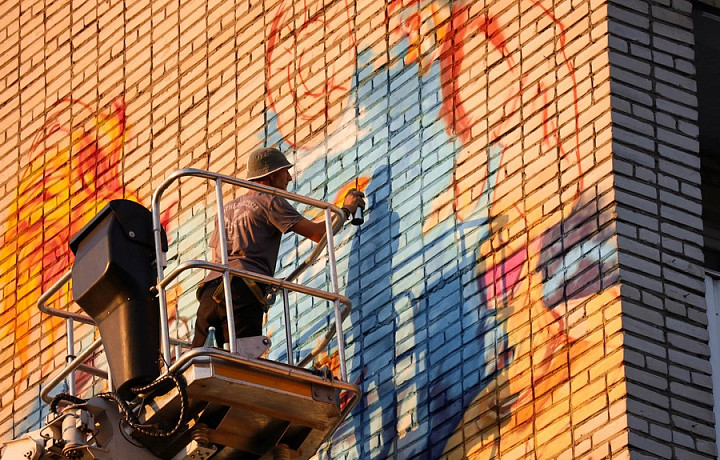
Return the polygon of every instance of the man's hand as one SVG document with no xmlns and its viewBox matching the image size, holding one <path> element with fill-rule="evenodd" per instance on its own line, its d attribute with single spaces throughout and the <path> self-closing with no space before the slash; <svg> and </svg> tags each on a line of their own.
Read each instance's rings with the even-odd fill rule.
<svg viewBox="0 0 720 460">
<path fill-rule="evenodd" d="M 346 213 L 346 219 L 353 215 L 358 207 L 365 209 L 366 204 L 364 200 L 365 196 L 362 192 L 357 190 L 354 188 L 349 190 L 344 199 L 342 208 Z"/>
<path fill-rule="evenodd" d="M 319 242 L 325 237 L 325 225 L 324 221 L 314 222 L 303 218 L 291 227 L 290 230 L 315 242 Z M 364 198 L 366 196 L 361 192 L 353 188 L 347 194 L 344 199 L 342 209 L 344 211 L 346 220 L 354 214 L 355 210 L 359 207 L 364 209 L 366 205 Z M 343 226 L 335 228 L 336 231 Z M 334 221 L 334 228 L 337 222 Z M 337 216 L 338 220 L 341 217 Z"/>
</svg>

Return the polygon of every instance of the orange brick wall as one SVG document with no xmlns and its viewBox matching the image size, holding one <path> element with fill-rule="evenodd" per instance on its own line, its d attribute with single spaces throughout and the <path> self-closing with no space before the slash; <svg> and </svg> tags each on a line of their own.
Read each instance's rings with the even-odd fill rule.
<svg viewBox="0 0 720 460">
<path fill-rule="evenodd" d="M 0 435 L 4 441 L 40 425 L 49 410 L 38 401 L 42 382 L 65 361 L 65 323 L 41 317 L 34 302 L 73 262 L 66 242 L 110 199 L 125 197 L 149 206 L 153 190 L 175 169 L 193 167 L 244 177 L 246 152 L 260 145 L 278 144 L 294 162 L 294 191 L 332 202 L 356 182 L 370 198 L 365 224 L 337 237 L 341 289 L 355 304 L 346 323 L 349 378 L 363 387 L 363 399 L 319 458 L 472 458 L 628 458 L 630 438 L 624 344 L 623 302 L 616 222 L 611 66 L 608 1 L 537 0 L 460 2 L 355 0 L 330 3 L 281 1 L 83 2 L 7 2 L 0 14 L 0 217 L 2 224 L 0 323 Z M 212 187 L 202 181 L 186 180 L 168 190 L 162 203 L 170 244 L 169 263 L 205 256 L 214 203 Z M 171 289 L 170 301 L 179 308 L 171 330 L 184 340 L 192 336 L 195 285 L 203 273 L 192 273 Z M 293 311 L 293 330 L 304 338 L 297 347 L 311 349 L 331 310 L 302 300 Z M 305 256 L 312 246 L 288 236 L 279 261 L 280 275 Z M 278 344 L 283 338 L 279 308 L 270 313 L 266 329 Z M 79 375 L 78 387 L 84 396 L 104 389 L 104 382 Z M 76 348 L 88 347 L 95 333 L 78 325 Z M 303 281 L 321 286 L 325 276 L 313 270 Z M 69 299 L 65 290 L 51 305 L 62 307 Z M 270 357 L 283 359 L 283 347 L 276 347 Z M 337 363 L 331 347 L 325 362 Z"/>
</svg>

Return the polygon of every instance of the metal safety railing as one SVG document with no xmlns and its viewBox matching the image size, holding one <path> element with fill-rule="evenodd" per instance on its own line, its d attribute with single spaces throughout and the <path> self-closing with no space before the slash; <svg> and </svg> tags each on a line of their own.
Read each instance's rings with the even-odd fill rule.
<svg viewBox="0 0 720 460">
<path fill-rule="evenodd" d="M 336 336 L 341 378 L 343 382 L 348 382 L 342 321 L 350 311 L 351 304 L 348 298 L 340 294 L 333 236 L 344 220 L 344 212 L 336 205 L 260 184 L 216 173 L 195 169 L 181 169 L 171 174 L 154 192 L 152 199 L 153 230 L 155 242 L 157 274 L 157 295 L 159 299 L 161 352 L 166 363 L 171 363 L 171 344 L 176 346 L 176 359 L 171 369 L 175 368 L 188 357 L 197 354 L 190 352 L 182 353 L 182 348 L 190 346 L 189 342 L 170 337 L 166 289 L 182 272 L 193 269 L 213 270 L 222 273 L 229 338 L 235 337 L 235 326 L 230 285 L 231 276 L 238 276 L 270 285 L 282 292 L 284 322 L 288 364 L 300 367 L 306 366 Z M 326 237 L 321 243 L 317 244 L 309 256 L 284 279 L 280 279 L 228 266 L 222 187 L 224 183 L 278 196 L 324 210 Z M 160 202 L 163 192 L 174 182 L 184 177 L 194 177 L 214 181 L 215 189 L 221 263 L 196 260 L 181 262 L 166 275 L 164 265 L 165 255 L 162 249 L 162 232 Z M 86 315 L 48 306 L 49 299 L 71 280 L 71 271 L 68 271 L 40 296 L 37 302 L 38 308 L 43 313 L 65 319 L 67 331 L 67 365 L 48 380 L 41 391 L 41 398 L 48 403 L 52 400 L 49 395 L 57 385 L 67 379 L 68 393 L 75 394 L 75 371 L 79 370 L 112 381 L 112 376 L 107 371 L 85 364 L 86 360 L 99 351 L 102 343 L 98 338 L 79 354 L 75 356 L 74 329 L 76 322 L 97 327 L 93 319 Z M 335 323 L 333 328 L 327 331 L 322 340 L 304 357 L 294 364 L 288 291 L 309 295 L 333 302 Z M 293 282 L 325 251 L 327 251 L 331 290 L 324 291 Z M 237 353 L 235 340 L 228 340 L 231 353 Z M 333 213 L 340 217 L 333 227 L 332 220 Z"/>
<path fill-rule="evenodd" d="M 183 271 L 194 268 L 201 268 L 222 273 L 230 352 L 236 353 L 234 313 L 231 290 L 231 275 L 238 276 L 270 285 L 282 291 L 287 349 L 288 363 L 294 365 L 292 355 L 292 340 L 289 321 L 290 317 L 287 291 L 299 292 L 334 302 L 335 326 L 335 334 L 338 338 L 338 354 L 342 380 L 347 381 L 342 322 L 344 316 L 339 304 L 345 304 L 349 311 L 350 303 L 348 298 L 340 294 L 336 264 L 333 237 L 332 213 L 336 214 L 340 223 L 344 222 L 344 213 L 339 207 L 333 204 L 303 196 L 298 194 L 229 176 L 197 169 L 181 169 L 171 174 L 155 191 L 152 198 L 153 228 L 157 261 L 163 260 L 162 243 L 162 233 L 160 201 L 165 190 L 174 182 L 183 177 L 196 177 L 214 181 L 216 202 L 218 239 L 221 258 L 220 264 L 198 260 L 187 261 L 179 265 L 166 277 L 162 263 L 157 263 L 158 296 L 160 305 L 161 349 L 166 362 L 171 360 L 166 293 L 166 286 Z M 301 273 L 296 271 L 283 280 L 244 270 L 229 267 L 224 214 L 224 209 L 222 188 L 223 184 L 227 184 L 277 196 L 324 210 L 326 237 L 324 241 L 327 249 L 329 271 L 332 291 L 323 291 L 291 282 Z M 317 247 L 311 256 L 317 256 Z M 303 265 L 307 267 L 311 261 L 306 261 Z"/>
<path fill-rule="evenodd" d="M 46 383 L 41 392 L 41 399 L 48 403 L 52 400 L 48 394 L 67 377 L 68 393 L 75 395 L 75 376 L 74 371 L 78 369 L 93 375 L 110 380 L 110 375 L 104 370 L 83 363 L 100 348 L 101 342 L 98 338 L 79 355 L 75 356 L 74 329 L 74 322 L 96 326 L 94 320 L 88 316 L 66 310 L 49 307 L 47 303 L 51 297 L 70 281 L 72 271 L 68 271 L 49 288 L 46 292 L 42 293 L 37 302 L 38 308 L 43 313 L 65 319 L 67 344 L 66 365 L 64 369 L 55 375 Z"/>
</svg>

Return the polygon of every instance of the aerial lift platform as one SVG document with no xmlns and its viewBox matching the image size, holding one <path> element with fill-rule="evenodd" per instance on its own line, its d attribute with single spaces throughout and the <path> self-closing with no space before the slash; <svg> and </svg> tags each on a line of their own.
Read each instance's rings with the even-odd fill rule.
<svg viewBox="0 0 720 460">
<path fill-rule="evenodd" d="M 278 189 L 224 175 L 193 169 L 182 169 L 169 176 L 153 195 L 152 211 L 128 200 L 115 200 L 102 209 L 69 243 L 76 256 L 72 269 L 37 300 L 41 312 L 65 318 L 67 327 L 68 364 L 42 387 L 41 398 L 52 407 L 46 425 L 5 444 L 1 460 L 97 459 L 102 460 L 208 459 L 267 460 L 309 459 L 332 435 L 360 398 L 360 388 L 347 381 L 342 324 L 350 309 L 349 299 L 339 294 L 333 240 L 332 214 L 344 215 L 337 206 Z M 222 273 L 230 338 L 235 336 L 230 283 L 232 275 L 271 286 L 273 294 L 283 298 L 287 364 L 262 358 L 271 345 L 268 337 L 255 337 L 230 341 L 228 350 L 211 347 L 191 348 L 189 343 L 170 337 L 166 296 L 166 289 L 186 269 L 214 270 Z M 273 194 L 324 210 L 327 239 L 284 280 L 229 267 L 226 254 L 222 188 L 223 183 Z M 170 273 L 165 273 L 166 236 L 160 222 L 160 199 L 170 184 L 185 176 L 214 181 L 215 185 L 220 251 L 224 256 L 220 264 L 201 260 L 181 261 Z M 334 303 L 335 323 L 316 347 L 297 363 L 293 363 L 293 342 L 289 326 L 288 291 L 306 294 Z M 330 291 L 324 291 L 292 282 L 327 248 Z M 109 391 L 84 400 L 75 395 L 75 372 L 81 371 L 110 380 Z M 315 356 L 326 348 L 336 336 L 341 375 L 337 379 L 328 368 L 312 366 Z M 74 322 L 88 324 L 98 328 L 101 337 L 75 357 Z M 71 280 L 73 299 L 88 315 L 48 306 L 48 300 Z M 85 363 L 103 347 L 109 364 L 107 372 Z M 69 391 L 51 398 L 50 393 L 64 381 Z"/>
</svg>

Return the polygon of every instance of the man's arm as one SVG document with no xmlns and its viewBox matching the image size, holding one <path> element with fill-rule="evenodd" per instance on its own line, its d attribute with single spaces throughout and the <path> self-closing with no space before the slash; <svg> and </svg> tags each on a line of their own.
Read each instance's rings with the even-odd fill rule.
<svg viewBox="0 0 720 460">
<path fill-rule="evenodd" d="M 325 221 L 315 222 L 303 218 L 293 225 L 290 230 L 317 243 L 321 241 L 325 236 Z M 346 196 L 343 203 L 343 210 L 347 213 L 344 218 L 346 219 L 353 214 L 357 207 L 365 208 L 364 195 L 360 192 L 353 189 Z M 336 221 L 340 216 L 334 215 L 333 228 L 338 221 Z"/>
<path fill-rule="evenodd" d="M 325 235 L 325 221 L 315 222 L 303 218 L 292 226 L 290 230 L 317 243 L 323 239 Z"/>
</svg>

